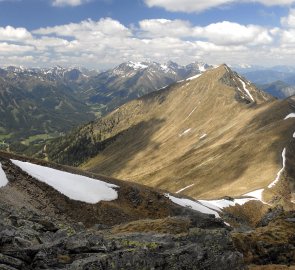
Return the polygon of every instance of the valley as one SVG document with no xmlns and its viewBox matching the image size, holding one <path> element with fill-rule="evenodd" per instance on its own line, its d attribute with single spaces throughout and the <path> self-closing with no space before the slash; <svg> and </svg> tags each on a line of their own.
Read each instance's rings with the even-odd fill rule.
<svg viewBox="0 0 295 270">
<path fill-rule="evenodd" d="M 14 152 L 30 155 L 42 149 L 46 140 L 60 136 L 81 124 L 86 123 L 111 111 L 121 104 L 177 81 L 193 76 L 211 67 L 202 63 L 194 63 L 184 66 L 171 62 L 164 65 L 154 62 L 141 63 L 127 62 L 105 72 L 99 72 L 82 68 L 63 68 L 58 66 L 51 68 L 27 68 L 10 66 L 0 69 L 0 104 L 2 108 L 0 112 L 0 131 L 0 149 L 9 149 Z"/>
</svg>

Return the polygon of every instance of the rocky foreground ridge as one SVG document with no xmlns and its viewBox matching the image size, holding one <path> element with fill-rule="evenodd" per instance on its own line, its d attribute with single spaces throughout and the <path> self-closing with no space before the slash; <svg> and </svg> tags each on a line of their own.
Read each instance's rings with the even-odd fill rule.
<svg viewBox="0 0 295 270">
<path fill-rule="evenodd" d="M 71 200 L 30 176 L 11 163 L 12 158 L 26 160 L 21 157 L 0 153 L 0 161 L 9 181 L 8 185 L 0 189 L 0 270 L 51 269 L 243 269 L 282 269 L 280 268 L 261 268 L 263 264 L 272 267 L 276 264 L 286 267 L 295 263 L 295 212 L 285 212 L 280 206 L 273 209 L 256 205 L 257 202 L 249 202 L 244 206 L 228 208 L 221 216 L 234 227 L 227 226 L 221 219 L 173 204 L 161 191 L 134 184 L 108 178 L 108 182 L 118 184 L 118 199 L 111 202 L 101 202 L 91 205 Z M 249 213 L 252 208 L 261 209 L 261 217 L 254 221 Z M 45 164 L 49 166 L 77 173 L 77 170 L 49 163 Z M 45 165 L 44 161 L 33 161 Z M 129 209 L 134 209 L 132 215 Z M 97 209 L 103 209 L 99 213 Z"/>
</svg>

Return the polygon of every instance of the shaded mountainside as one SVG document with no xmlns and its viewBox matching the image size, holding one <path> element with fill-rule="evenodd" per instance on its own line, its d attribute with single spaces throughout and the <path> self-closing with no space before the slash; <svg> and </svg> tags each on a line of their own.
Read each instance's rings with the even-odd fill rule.
<svg viewBox="0 0 295 270">
<path fill-rule="evenodd" d="M 86 104 L 82 102 L 75 96 L 70 88 L 65 85 L 54 82 L 44 81 L 34 78 L 29 78 L 14 80 L 0 78 L 0 141 L 6 143 L 10 144 L 10 148 L 18 150 L 23 147 L 19 144 L 22 142 L 24 147 L 32 141 L 45 139 L 58 136 L 62 133 L 68 131 L 78 125 L 93 120 L 95 117 L 91 110 Z"/>
<path fill-rule="evenodd" d="M 294 174 L 287 175 L 288 182 L 280 181 L 286 188 L 279 189 L 280 184 L 270 188 L 266 187 L 276 179 L 276 175 L 282 167 L 282 151 L 286 146 L 288 162 L 294 162 L 290 152 L 295 118 L 283 119 L 293 111 L 294 102 L 293 98 L 281 102 L 263 92 L 224 65 L 220 67 L 206 72 L 198 78 L 178 83 L 128 103 L 106 116 L 52 142 L 47 148 L 49 159 L 65 164 L 80 166 L 87 170 L 176 192 L 180 192 L 195 198 L 218 198 L 224 196 L 239 196 L 265 187 L 264 194 L 269 201 L 277 193 L 289 203 L 294 188 L 288 186 L 293 180 Z"/>
</svg>

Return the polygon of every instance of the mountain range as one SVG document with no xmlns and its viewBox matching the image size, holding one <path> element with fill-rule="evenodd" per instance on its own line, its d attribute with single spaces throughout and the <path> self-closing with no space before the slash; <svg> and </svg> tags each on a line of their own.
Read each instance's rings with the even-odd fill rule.
<svg viewBox="0 0 295 270">
<path fill-rule="evenodd" d="M 279 100 L 260 90 L 245 78 L 232 70 L 226 65 L 221 65 L 130 101 L 120 106 L 113 111 L 60 137 L 50 140 L 38 155 L 42 154 L 48 161 L 21 156 L 0 151 L 0 268 L 12 270 L 23 269 L 138 269 L 144 268 L 176 269 L 274 269 L 294 264 L 294 178 L 294 141 L 295 101 L 293 97 L 283 100 Z"/>
<path fill-rule="evenodd" d="M 257 87 L 278 98 L 283 99 L 291 96 L 295 94 L 295 68 L 286 66 L 276 66 L 271 68 L 259 67 L 258 66 L 248 67 L 247 66 L 243 68 L 234 68 L 249 80 L 254 83 L 255 83 Z"/>
<path fill-rule="evenodd" d="M 72 103 L 79 102 L 90 110 L 91 122 L 80 125 L 56 138 L 43 141 L 39 148 L 28 143 L 27 149 L 19 151 L 44 159 L 38 159 L 12 154 L 13 144 L 8 145 L 10 152 L 0 152 L 0 269 L 12 270 L 21 269 L 166 269 L 282 269 L 294 264 L 295 203 L 294 139 L 295 97 L 280 100 L 261 90 L 248 80 L 225 65 L 214 67 L 198 64 L 182 67 L 175 64 L 138 63 L 128 62 L 112 70 L 95 75 L 87 75 L 78 68 L 74 71 L 57 68 L 37 71 L 34 76 L 30 70 L 9 68 L 5 69 L 2 79 L 4 97 L 9 95 L 9 109 L 16 105 L 19 110 L 26 108 L 17 118 L 22 120 L 31 107 L 26 107 L 21 101 L 38 98 L 37 84 L 40 92 L 39 105 L 46 100 L 44 95 L 49 92 L 58 99 L 62 95 L 71 97 Z M 107 84 L 114 87 L 108 104 L 95 111 L 107 95 L 96 96 L 91 85 L 97 85 L 98 89 Z M 23 128 L 25 133 L 33 124 L 26 121 L 28 126 Z M 168 79 L 173 81 L 170 85 L 161 87 Z M 38 113 L 32 113 L 30 117 L 38 117 Z M 66 120 L 78 119 L 71 115 Z M 44 85 L 52 85 L 49 91 Z M 94 119 L 94 111 L 99 116 Z M 104 82 L 98 87 L 99 80 Z M 25 96 L 25 89 L 30 89 Z"/>
<path fill-rule="evenodd" d="M 0 125 L 2 142 L 1 147 L 5 149 L 10 146 L 11 150 L 22 152 L 30 145 L 30 147 L 40 148 L 45 139 L 55 137 L 81 124 L 95 119 L 95 116 L 103 115 L 125 102 L 177 81 L 193 76 L 210 68 L 208 64 L 196 63 L 185 66 L 180 66 L 176 63 L 170 62 L 165 65 L 153 62 L 142 63 L 126 62 L 115 68 L 101 73 L 81 68 L 63 68 L 58 66 L 51 68 L 27 68 L 11 66 L 0 69 L 0 88 L 1 120 Z"/>
</svg>

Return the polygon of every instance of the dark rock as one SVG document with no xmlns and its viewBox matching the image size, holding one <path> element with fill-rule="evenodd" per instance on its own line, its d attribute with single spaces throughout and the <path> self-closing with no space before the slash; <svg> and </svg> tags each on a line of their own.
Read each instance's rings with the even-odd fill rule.
<svg viewBox="0 0 295 270">
<path fill-rule="evenodd" d="M 268 213 L 266 213 L 257 225 L 257 227 L 263 227 L 267 226 L 270 222 L 276 218 L 284 212 L 284 210 L 282 206 L 278 206 L 274 208 L 269 208 Z"/>
<path fill-rule="evenodd" d="M 0 264 L 2 264 L 7 265 L 18 269 L 22 269 L 20 268 L 25 264 L 22 261 L 16 258 L 11 257 L 3 254 L 0 254 Z"/>
<path fill-rule="evenodd" d="M 0 270 L 16 270 L 18 269 L 2 264 L 0 264 Z"/>
</svg>

